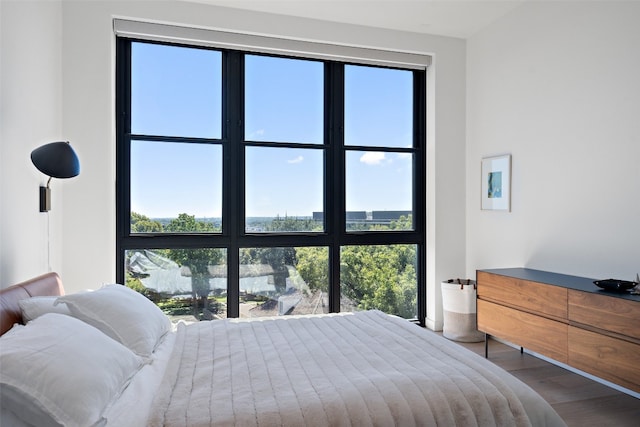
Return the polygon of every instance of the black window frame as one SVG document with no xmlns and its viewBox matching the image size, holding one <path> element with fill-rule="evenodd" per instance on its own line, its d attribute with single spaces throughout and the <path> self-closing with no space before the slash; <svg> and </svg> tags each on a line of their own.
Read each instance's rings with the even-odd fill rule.
<svg viewBox="0 0 640 427">
<path fill-rule="evenodd" d="M 125 255 L 127 250 L 161 248 L 195 248 L 206 247 L 227 249 L 227 318 L 239 317 L 239 248 L 256 247 L 291 247 L 314 246 L 328 247 L 329 259 L 329 312 L 340 312 L 340 247 L 352 245 L 377 245 L 410 244 L 416 245 L 417 310 L 415 321 L 424 327 L 426 312 L 426 70 L 410 70 L 413 74 L 413 148 L 357 146 L 344 146 L 344 66 L 349 65 L 368 65 L 312 58 L 298 58 L 318 61 L 324 63 L 324 144 L 276 143 L 248 141 L 244 140 L 244 55 L 257 53 L 234 50 L 116 37 L 116 278 L 119 283 L 125 283 Z M 130 230 L 130 149 L 132 140 L 144 140 L 161 142 L 195 142 L 222 145 L 223 154 L 222 177 L 222 232 L 213 234 L 182 233 L 178 234 L 156 233 L 132 234 Z M 153 43 L 202 49 L 209 49 L 222 52 L 222 139 L 173 137 L 152 135 L 135 135 L 131 133 L 131 45 L 137 43 Z M 324 185 L 324 232 L 247 233 L 245 229 L 244 208 L 245 147 L 268 146 L 320 149 L 324 151 L 325 170 Z M 349 150 L 376 151 L 413 154 L 413 229 L 386 231 L 347 231 L 345 203 L 345 152 Z"/>
</svg>

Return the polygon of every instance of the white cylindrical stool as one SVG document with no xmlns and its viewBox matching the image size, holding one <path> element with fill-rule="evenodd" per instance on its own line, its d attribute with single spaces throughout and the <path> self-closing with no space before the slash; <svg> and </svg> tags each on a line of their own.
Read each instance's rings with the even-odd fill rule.
<svg viewBox="0 0 640 427">
<path fill-rule="evenodd" d="M 443 336 L 454 341 L 467 342 L 478 342 L 484 340 L 484 334 L 477 330 L 476 289 L 476 282 L 472 280 L 462 280 L 458 279 L 442 282 L 443 320 Z"/>
</svg>

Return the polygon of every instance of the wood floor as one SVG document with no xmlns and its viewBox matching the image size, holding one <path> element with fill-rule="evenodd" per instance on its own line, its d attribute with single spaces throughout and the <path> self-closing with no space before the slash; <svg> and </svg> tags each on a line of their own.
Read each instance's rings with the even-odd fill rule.
<svg viewBox="0 0 640 427">
<path fill-rule="evenodd" d="M 489 360 L 506 370 L 524 382 L 545 398 L 570 427 L 640 427 L 640 399 L 636 398 L 547 362 L 529 354 L 520 354 L 519 350 L 490 339 L 489 344 Z M 457 343 L 479 354 L 484 356 L 484 342 L 478 343 Z"/>
</svg>

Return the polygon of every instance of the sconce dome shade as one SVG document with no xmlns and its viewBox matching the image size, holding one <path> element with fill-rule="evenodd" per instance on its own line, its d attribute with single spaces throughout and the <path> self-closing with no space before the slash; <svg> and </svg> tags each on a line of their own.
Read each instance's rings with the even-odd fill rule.
<svg viewBox="0 0 640 427">
<path fill-rule="evenodd" d="M 75 152 L 69 143 L 65 141 L 60 141 L 47 144 L 37 148 L 31 152 L 31 158 L 33 163 L 37 169 L 46 175 L 55 178 L 69 178 L 77 176 L 80 171 L 80 167 L 79 160 Z"/>
</svg>

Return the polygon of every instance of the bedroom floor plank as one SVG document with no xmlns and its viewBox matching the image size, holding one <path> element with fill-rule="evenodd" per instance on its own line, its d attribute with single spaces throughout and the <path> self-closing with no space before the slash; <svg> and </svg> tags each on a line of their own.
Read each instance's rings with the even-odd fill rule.
<svg viewBox="0 0 640 427">
<path fill-rule="evenodd" d="M 640 418 L 640 400 L 621 392 L 528 354 L 521 354 L 518 350 L 496 341 L 491 340 L 489 344 L 489 360 L 513 374 L 539 393 L 543 398 L 547 400 L 570 427 L 589 427 L 593 426 L 604 427 L 638 427 Z M 484 356 L 484 342 L 476 343 L 456 343 Z"/>
</svg>

